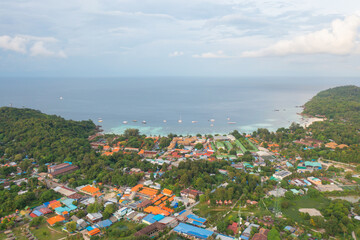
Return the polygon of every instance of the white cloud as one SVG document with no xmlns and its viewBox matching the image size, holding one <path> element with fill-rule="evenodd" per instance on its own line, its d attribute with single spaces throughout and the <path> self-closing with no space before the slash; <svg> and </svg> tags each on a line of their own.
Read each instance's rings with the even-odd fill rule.
<svg viewBox="0 0 360 240">
<path fill-rule="evenodd" d="M 15 51 L 16 52 L 25 54 L 27 51 L 26 46 L 27 41 L 28 43 L 28 39 L 24 38 L 25 37 L 18 36 L 11 38 L 10 36 L 4 35 L 5 36 L 0 36 L 0 48 L 7 50 Z"/>
<path fill-rule="evenodd" d="M 331 27 L 303 35 L 301 35 L 289 40 L 282 40 L 266 48 L 254 51 L 243 52 L 241 57 L 253 57 L 276 56 L 282 56 L 294 54 L 331 54 L 335 55 L 360 54 L 360 45 L 358 41 L 360 22 L 360 16 L 356 15 L 347 16 L 344 20 L 337 19 L 332 22 Z"/>
<path fill-rule="evenodd" d="M 37 56 L 54 57 L 58 57 L 65 58 L 67 57 L 65 53 L 62 51 L 55 52 L 53 51 L 48 50 L 45 46 L 44 48 L 44 42 L 40 41 L 37 42 L 36 41 L 30 49 L 30 55 L 33 56 Z"/>
<path fill-rule="evenodd" d="M 41 37 L 25 35 L 18 35 L 13 37 L 7 36 L 9 35 L 0 36 L 0 48 L 20 53 L 25 54 L 29 52 L 30 56 L 37 56 L 58 57 L 65 58 L 66 54 L 62 50 L 56 51 L 52 51 L 45 47 L 45 43 L 55 43 L 59 41 L 52 37 Z"/>
<path fill-rule="evenodd" d="M 175 51 L 169 54 L 170 57 L 175 57 L 182 56 L 185 54 L 181 51 Z"/>
<path fill-rule="evenodd" d="M 191 57 L 195 58 L 228 58 L 230 57 L 226 55 L 222 52 L 224 51 L 218 51 L 216 52 L 209 52 L 200 54 L 196 54 Z"/>
</svg>

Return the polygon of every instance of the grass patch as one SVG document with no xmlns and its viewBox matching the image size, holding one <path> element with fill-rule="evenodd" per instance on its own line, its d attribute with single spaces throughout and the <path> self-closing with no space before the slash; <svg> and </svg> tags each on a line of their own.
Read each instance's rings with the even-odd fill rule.
<svg viewBox="0 0 360 240">
<path fill-rule="evenodd" d="M 3 240 L 7 238 L 5 234 L 6 233 L 0 233 L 0 240 Z"/>
<path fill-rule="evenodd" d="M 14 234 L 16 238 L 16 239 L 21 240 L 27 240 L 26 236 L 23 234 L 20 228 L 21 227 L 15 227 L 17 228 L 13 228 L 12 231 Z"/>
<path fill-rule="evenodd" d="M 295 200 L 290 201 L 293 204 L 286 209 L 282 209 L 282 211 L 283 215 L 298 222 L 302 222 L 303 220 L 300 214 L 299 209 L 302 208 L 314 208 L 319 210 L 327 206 L 330 202 L 330 200 L 324 197 L 312 198 L 308 196 L 304 196 L 300 198 Z"/>
<path fill-rule="evenodd" d="M 110 240 L 121 239 L 123 240 L 130 239 L 132 235 L 140 229 L 139 225 L 143 225 L 141 228 L 145 226 L 145 224 L 137 224 L 129 221 L 123 220 L 113 224 L 108 230 L 108 234 L 104 239 Z"/>
<path fill-rule="evenodd" d="M 341 186 L 341 188 L 343 188 L 345 190 L 355 190 L 356 188 L 356 186 Z"/>
<path fill-rule="evenodd" d="M 196 210 L 193 210 L 193 212 L 197 215 L 201 217 L 207 218 L 208 222 L 212 223 L 215 222 L 219 221 L 225 213 L 227 213 L 231 208 L 231 206 L 210 206 L 206 203 L 201 203 L 196 206 Z"/>
<path fill-rule="evenodd" d="M 43 223 L 37 228 L 30 228 L 30 230 L 34 235 L 36 237 L 40 240 L 57 239 L 59 239 L 67 236 L 67 234 L 66 233 L 61 231 L 61 227 L 53 227 L 54 230 L 48 228 L 47 223 Z"/>
</svg>

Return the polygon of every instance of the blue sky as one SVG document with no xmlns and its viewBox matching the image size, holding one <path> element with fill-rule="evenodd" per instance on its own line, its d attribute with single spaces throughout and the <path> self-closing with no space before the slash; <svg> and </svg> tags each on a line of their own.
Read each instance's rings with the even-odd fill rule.
<svg viewBox="0 0 360 240">
<path fill-rule="evenodd" d="M 107 77 L 126 76 L 360 76 L 360 45 L 359 41 L 360 15 L 360 2 L 353 0 L 304 0 L 300 1 L 282 0 L 197 0 L 185 1 L 163 0 L 73 0 L 69 1 L 39 0 L 1 0 L 0 5 L 0 76 L 27 76 L 31 77 L 44 76 L 103 76 Z"/>
</svg>

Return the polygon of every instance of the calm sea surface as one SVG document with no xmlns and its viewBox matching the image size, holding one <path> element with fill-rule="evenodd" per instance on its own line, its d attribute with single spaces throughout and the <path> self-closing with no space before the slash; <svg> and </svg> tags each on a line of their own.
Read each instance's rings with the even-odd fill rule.
<svg viewBox="0 0 360 240">
<path fill-rule="evenodd" d="M 295 107 L 302 105 L 318 92 L 336 86 L 352 84 L 359 85 L 360 79 L 348 78 L 235 78 L 188 78 L 164 77 L 160 78 L 26 78 L 0 78 L 0 106 L 26 107 L 40 110 L 45 113 L 59 115 L 67 119 L 82 120 L 92 119 L 96 124 L 102 125 L 105 132 L 121 133 L 127 128 L 138 128 L 142 133 L 152 135 L 164 135 L 170 132 L 180 134 L 213 133 L 227 133 L 235 129 L 244 132 L 251 132 L 261 127 L 275 130 L 280 127 L 287 127 L 293 122 L 298 122 L 300 117 L 296 113 L 301 112 L 301 108 Z M 183 123 L 177 123 L 180 118 Z M 141 124 L 144 119 L 147 123 Z M 98 122 L 101 117 L 102 123 Z M 124 125 L 123 121 L 129 122 Z"/>
</svg>

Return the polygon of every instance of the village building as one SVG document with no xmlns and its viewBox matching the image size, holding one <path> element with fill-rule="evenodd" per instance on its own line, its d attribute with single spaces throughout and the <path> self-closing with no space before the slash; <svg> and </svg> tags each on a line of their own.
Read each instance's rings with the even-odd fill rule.
<svg viewBox="0 0 360 240">
<path fill-rule="evenodd" d="M 78 167 L 69 163 L 61 163 L 63 164 L 51 165 L 53 166 L 48 166 L 48 176 L 51 178 L 53 178 L 60 175 L 70 173 L 78 169 Z"/>
</svg>

